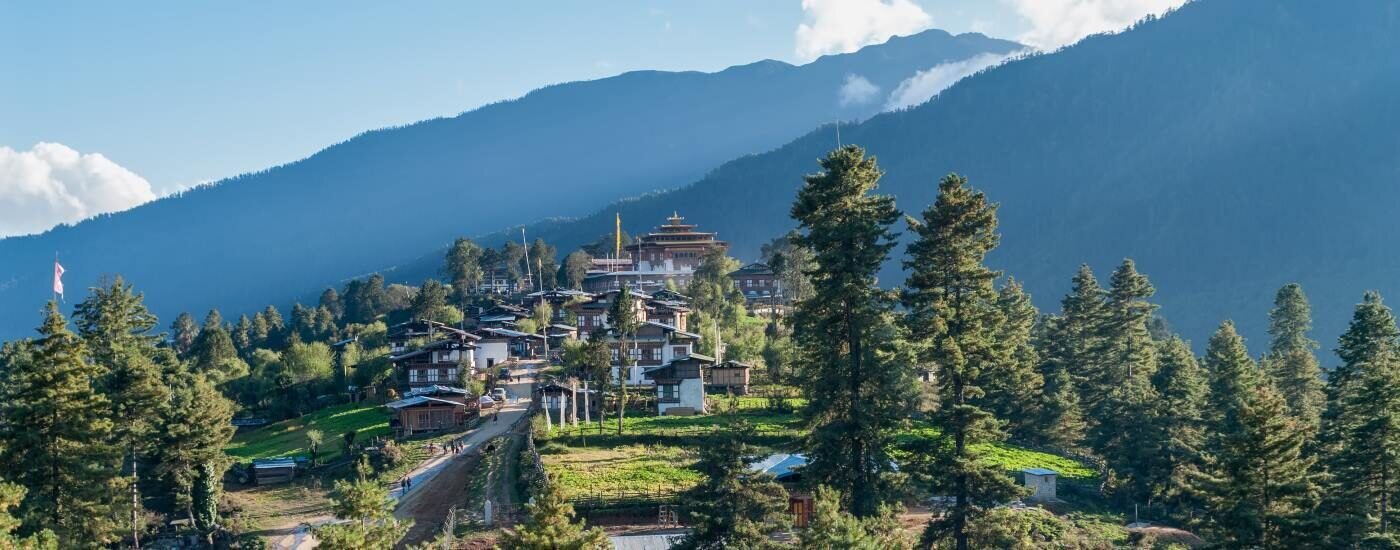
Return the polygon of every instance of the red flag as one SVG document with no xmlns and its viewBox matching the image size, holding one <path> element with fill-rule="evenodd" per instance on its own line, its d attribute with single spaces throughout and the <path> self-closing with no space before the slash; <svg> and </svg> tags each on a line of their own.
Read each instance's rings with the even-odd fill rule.
<svg viewBox="0 0 1400 550">
<path fill-rule="evenodd" d="M 61 264 L 56 260 L 54 264 L 53 292 L 61 296 L 63 295 L 64 291 L 63 284 L 61 278 L 65 271 Z"/>
</svg>

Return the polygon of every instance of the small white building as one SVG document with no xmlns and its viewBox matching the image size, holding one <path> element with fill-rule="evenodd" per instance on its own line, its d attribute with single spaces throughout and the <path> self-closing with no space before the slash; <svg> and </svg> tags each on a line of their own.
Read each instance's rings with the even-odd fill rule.
<svg viewBox="0 0 1400 550">
<path fill-rule="evenodd" d="M 690 415 L 706 413 L 703 368 L 714 364 L 714 359 L 703 355 L 693 354 L 688 357 L 677 359 L 662 367 L 647 371 L 643 376 L 655 382 L 659 415 Z"/>
<path fill-rule="evenodd" d="M 1034 491 L 1028 500 L 1035 502 L 1045 502 L 1057 500 L 1056 492 L 1058 472 L 1044 468 L 1029 468 L 1022 470 L 1024 477 L 1024 485 Z"/>
</svg>

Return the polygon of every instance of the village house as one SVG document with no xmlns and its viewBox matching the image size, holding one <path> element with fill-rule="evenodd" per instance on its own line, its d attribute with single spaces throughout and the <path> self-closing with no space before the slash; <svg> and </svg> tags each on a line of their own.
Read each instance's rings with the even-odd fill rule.
<svg viewBox="0 0 1400 550">
<path fill-rule="evenodd" d="M 762 306 L 770 306 L 782 304 L 784 299 L 780 280 L 768 265 L 761 263 L 751 263 L 729 273 L 729 277 L 734 282 L 735 288 L 742 292 L 750 308 Z"/>
<path fill-rule="evenodd" d="M 705 394 L 703 372 L 705 368 L 714 364 L 714 358 L 695 354 L 668 362 L 665 366 L 646 371 L 644 376 L 655 384 L 658 411 L 660 415 L 678 415 L 685 416 L 706 413 Z"/>
<path fill-rule="evenodd" d="M 526 295 L 524 304 L 526 309 L 532 312 L 540 302 L 548 303 L 551 307 L 553 315 L 551 322 L 565 324 L 569 322 L 567 317 L 569 304 L 592 299 L 593 295 L 587 292 L 577 290 L 556 288 L 551 290 L 536 292 Z"/>
<path fill-rule="evenodd" d="M 396 325 L 389 333 L 390 353 L 389 360 L 398 373 L 403 386 L 410 390 L 421 387 L 443 384 L 457 384 L 462 377 L 473 375 L 476 364 L 475 353 L 478 349 L 475 343 L 480 337 L 434 321 L 416 320 Z"/>
<path fill-rule="evenodd" d="M 517 327 L 519 321 L 531 317 L 533 312 L 525 308 L 509 304 L 498 304 L 487 308 L 482 308 L 478 313 L 475 320 L 478 327 L 508 328 L 513 329 Z"/>
<path fill-rule="evenodd" d="M 527 333 L 505 328 L 481 327 L 472 332 L 481 338 L 476 342 L 478 349 L 476 359 L 478 364 L 490 371 L 504 363 L 514 360 L 538 358 L 542 353 L 545 341 L 545 335 Z"/>
<path fill-rule="evenodd" d="M 403 399 L 386 404 L 391 414 L 389 424 L 396 437 L 405 437 L 420 433 L 432 432 L 464 426 L 468 419 L 478 413 L 477 403 L 466 389 L 442 385 L 431 385 L 410 390 Z"/>
<path fill-rule="evenodd" d="M 685 324 L 689 308 L 671 301 L 657 301 L 650 295 L 640 292 L 632 292 L 632 307 L 638 319 L 646 319 L 639 327 L 636 334 L 628 337 L 625 345 L 616 335 L 608 334 L 613 364 L 613 375 L 619 377 L 621 361 L 624 353 L 630 358 L 633 365 L 625 375 L 628 384 L 637 385 L 651 383 L 642 375 L 649 369 L 662 366 L 676 359 L 689 356 L 700 339 L 700 335 L 689 332 L 679 327 L 651 319 L 663 319 Z M 596 331 L 608 331 L 611 327 L 608 317 L 613 302 L 621 295 L 621 291 L 608 291 L 597 295 L 591 300 L 569 306 L 579 320 L 578 335 L 583 339 L 591 338 Z"/>
</svg>

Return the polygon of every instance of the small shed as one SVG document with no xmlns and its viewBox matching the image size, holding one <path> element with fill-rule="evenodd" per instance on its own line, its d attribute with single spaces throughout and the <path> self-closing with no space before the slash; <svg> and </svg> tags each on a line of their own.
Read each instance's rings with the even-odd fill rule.
<svg viewBox="0 0 1400 550">
<path fill-rule="evenodd" d="M 749 387 L 750 375 L 752 365 L 735 361 L 725 361 L 710 368 L 710 376 L 708 382 L 708 387 L 729 391 L 737 395 L 747 395 Z"/>
<path fill-rule="evenodd" d="M 460 400 L 418 395 L 386 404 L 385 407 L 391 410 L 390 426 L 397 436 L 404 437 L 418 433 L 438 431 L 458 427 L 464 424 L 467 416 L 468 405 Z"/>
<path fill-rule="evenodd" d="M 255 483 L 260 486 L 269 484 L 289 482 L 295 478 L 296 470 L 296 461 L 292 458 L 276 458 L 272 459 L 260 459 L 253 462 L 253 473 Z"/>
<path fill-rule="evenodd" d="M 1034 491 L 1029 500 L 1035 502 L 1045 502 L 1057 500 L 1056 492 L 1058 472 L 1044 468 L 1028 468 L 1021 471 L 1024 475 L 1024 485 Z"/>
</svg>

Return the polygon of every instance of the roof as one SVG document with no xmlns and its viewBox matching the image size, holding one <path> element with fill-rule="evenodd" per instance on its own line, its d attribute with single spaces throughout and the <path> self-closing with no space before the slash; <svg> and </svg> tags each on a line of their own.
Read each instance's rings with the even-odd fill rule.
<svg viewBox="0 0 1400 550">
<path fill-rule="evenodd" d="M 681 359 L 694 359 L 698 360 L 702 362 L 708 362 L 712 363 L 717 360 L 713 357 L 697 353 L 690 353 L 687 357 Z"/>
<path fill-rule="evenodd" d="M 768 265 L 761 263 L 751 263 L 727 274 L 732 277 L 738 275 L 774 275 L 774 273 Z"/>
<path fill-rule="evenodd" d="M 500 336 L 512 338 L 529 337 L 538 338 L 543 338 L 542 335 L 522 332 L 508 329 L 500 328 L 482 327 L 484 328 L 477 329 L 482 332 L 487 332 L 497 336 Z"/>
<path fill-rule="evenodd" d="M 1058 472 L 1050 469 L 1042 468 L 1026 468 L 1021 471 L 1027 474 L 1043 476 L 1050 475 L 1058 475 Z"/>
<path fill-rule="evenodd" d="M 412 389 L 407 392 L 406 396 L 431 395 L 450 394 L 469 395 L 470 391 L 466 389 L 462 388 L 440 385 L 434 385 Z"/>
<path fill-rule="evenodd" d="M 460 344 L 462 347 L 456 349 L 474 349 L 478 347 L 475 344 L 448 339 L 449 340 L 441 340 L 427 344 L 410 351 L 397 355 L 392 355 L 388 358 L 392 361 L 396 361 L 424 354 L 444 347 L 448 344 Z M 476 340 L 480 338 L 473 335 Z"/>
<path fill-rule="evenodd" d="M 481 317 L 477 320 L 482 323 L 513 321 L 518 317 L 510 314 L 502 314 L 504 315 L 486 316 Z"/>
<path fill-rule="evenodd" d="M 294 468 L 296 464 L 295 458 L 279 458 L 257 459 L 253 461 L 253 465 L 254 469 Z"/>
<path fill-rule="evenodd" d="M 612 547 L 616 550 L 667 550 L 684 537 L 684 533 L 673 533 L 671 534 L 654 534 L 618 535 L 609 537 Z"/>
<path fill-rule="evenodd" d="M 751 471 L 771 474 L 780 481 L 790 479 L 799 474 L 794 470 L 807 464 L 807 460 L 804 454 L 796 454 L 778 453 L 769 456 L 763 460 L 749 466 Z"/>
<path fill-rule="evenodd" d="M 465 404 L 453 401 L 419 395 L 386 404 L 385 407 L 393 409 L 400 409 L 427 404 L 444 404 L 465 407 Z"/>
<path fill-rule="evenodd" d="M 554 328 L 564 330 L 574 331 L 578 329 L 576 327 L 565 324 L 551 324 L 549 328 Z"/>
<path fill-rule="evenodd" d="M 728 369 L 748 369 L 752 368 L 752 365 L 735 361 L 726 361 L 716 364 L 711 368 Z"/>
<path fill-rule="evenodd" d="M 649 325 L 656 326 L 668 331 L 672 331 L 678 334 L 698 339 L 701 338 L 701 335 L 681 330 L 674 326 L 654 321 L 646 321 L 643 325 Z"/>
</svg>

